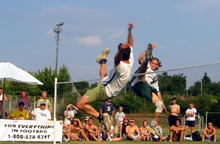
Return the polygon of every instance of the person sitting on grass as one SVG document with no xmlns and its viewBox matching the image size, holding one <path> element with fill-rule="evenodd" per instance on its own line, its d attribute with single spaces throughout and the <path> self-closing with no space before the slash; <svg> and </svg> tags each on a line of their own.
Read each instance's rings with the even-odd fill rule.
<svg viewBox="0 0 220 144">
<path fill-rule="evenodd" d="M 124 117 L 123 123 L 121 124 L 119 130 L 120 130 L 119 137 L 121 140 L 127 140 L 126 132 L 126 128 L 129 124 L 129 120 L 128 117 Z"/>
<path fill-rule="evenodd" d="M 90 140 L 92 139 L 93 140 L 97 140 L 95 141 L 101 142 L 102 141 L 100 137 L 100 131 L 98 127 L 94 125 L 94 121 L 92 117 L 90 117 L 88 121 L 88 124 L 85 125 L 85 132 L 87 136 L 88 136 Z"/>
<path fill-rule="evenodd" d="M 203 143 L 205 141 L 212 141 L 216 142 L 216 130 L 213 126 L 213 124 L 214 123 L 210 122 L 208 123 L 208 127 L 203 130 L 203 135 L 202 139 Z"/>
<path fill-rule="evenodd" d="M 148 122 L 145 120 L 144 120 L 141 128 L 140 129 L 142 141 L 149 141 L 150 132 L 147 130 Z"/>
<path fill-rule="evenodd" d="M 130 121 L 130 125 L 126 127 L 126 132 L 128 141 L 129 140 L 133 140 L 134 141 L 141 140 L 140 132 L 138 127 L 135 123 L 135 119 L 131 119 Z"/>
<path fill-rule="evenodd" d="M 158 136 L 153 138 L 157 140 L 155 141 L 163 141 L 167 139 L 167 137 L 165 136 L 163 136 L 163 131 L 161 127 L 160 128 L 159 123 L 157 120 L 155 129 L 157 134 L 157 135 Z"/>
<path fill-rule="evenodd" d="M 24 110 L 24 104 L 25 103 L 21 102 L 18 104 L 18 108 L 13 111 L 11 115 L 11 119 L 14 120 L 27 120 L 29 117 L 28 112 L 25 108 Z"/>
<path fill-rule="evenodd" d="M 72 141 L 79 141 L 80 139 L 81 134 L 86 140 L 86 141 L 90 141 L 83 130 L 82 127 L 80 120 L 78 118 L 74 118 L 71 122 L 71 124 L 69 126 L 69 136 Z"/>
<path fill-rule="evenodd" d="M 67 142 L 70 141 L 70 138 L 68 137 L 69 129 L 68 125 L 67 125 L 63 123 L 63 130 L 62 137 L 63 141 Z M 63 117 L 61 116 L 59 116 L 58 121 L 64 122 L 63 121 Z"/>
<path fill-rule="evenodd" d="M 184 127 L 182 125 L 181 127 L 181 122 L 178 118 L 176 121 L 176 125 L 173 125 L 169 128 L 170 132 L 170 138 L 169 142 L 178 141 L 183 142 Z"/>
</svg>

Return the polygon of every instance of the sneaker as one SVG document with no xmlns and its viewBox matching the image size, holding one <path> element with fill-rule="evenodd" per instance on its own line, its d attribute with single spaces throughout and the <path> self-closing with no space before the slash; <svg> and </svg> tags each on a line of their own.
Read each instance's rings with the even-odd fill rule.
<svg viewBox="0 0 220 144">
<path fill-rule="evenodd" d="M 145 58 L 145 62 L 147 62 L 152 61 L 153 57 L 153 49 L 151 44 L 149 43 L 146 51 Z"/>
<path fill-rule="evenodd" d="M 108 140 L 111 141 L 112 141 L 111 137 L 109 135 Z"/>
<path fill-rule="evenodd" d="M 65 138 L 63 138 L 64 143 L 65 142 L 67 142 L 69 141 Z"/>
<path fill-rule="evenodd" d="M 109 58 L 107 57 L 110 51 L 110 50 L 111 49 L 107 48 L 97 57 L 96 62 L 99 63 L 102 61 L 100 60 L 106 60 Z"/>
<path fill-rule="evenodd" d="M 147 129 L 148 131 L 154 135 L 158 135 L 157 134 L 154 128 L 149 126 L 148 124 Z"/>
<path fill-rule="evenodd" d="M 109 114 L 105 113 L 104 112 L 103 117 L 102 123 L 105 127 L 107 132 L 110 132 L 111 126 L 111 122 L 109 118 Z"/>
</svg>

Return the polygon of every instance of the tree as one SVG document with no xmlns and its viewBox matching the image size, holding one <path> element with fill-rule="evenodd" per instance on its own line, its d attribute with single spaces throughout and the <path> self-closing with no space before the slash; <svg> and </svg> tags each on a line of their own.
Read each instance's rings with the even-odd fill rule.
<svg viewBox="0 0 220 144">
<path fill-rule="evenodd" d="M 41 90 L 42 91 L 47 91 L 48 95 L 49 96 L 53 96 L 54 92 L 54 81 L 56 77 L 58 78 L 58 82 L 61 82 L 70 81 L 70 75 L 69 75 L 67 67 L 64 65 L 59 68 L 59 72 L 58 76 L 56 75 L 55 70 L 54 70 L 50 67 L 46 67 L 42 70 L 38 70 L 38 71 L 35 75 L 36 78 L 41 81 L 44 85 L 39 85 L 39 87 Z M 63 85 L 59 85 L 58 90 L 58 96 L 60 96 L 65 92 L 71 91 L 71 84 L 65 84 Z"/>
</svg>

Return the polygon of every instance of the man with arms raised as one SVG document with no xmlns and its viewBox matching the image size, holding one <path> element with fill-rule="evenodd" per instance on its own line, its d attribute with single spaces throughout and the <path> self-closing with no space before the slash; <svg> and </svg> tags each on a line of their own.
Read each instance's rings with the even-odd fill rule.
<svg viewBox="0 0 220 144">
<path fill-rule="evenodd" d="M 134 61 L 133 54 L 133 39 L 131 31 L 133 25 L 131 22 L 129 25 L 128 32 L 129 30 L 128 37 L 128 41 L 123 44 L 119 44 L 118 49 L 118 51 L 115 56 L 114 61 L 114 67 L 110 72 L 108 76 L 106 64 L 107 60 L 107 56 L 110 51 L 109 49 L 105 49 L 102 53 L 96 60 L 100 65 L 100 83 L 98 84 L 96 88 L 87 91 L 85 95 L 77 102 L 77 106 L 79 109 L 96 118 L 105 125 L 107 133 L 108 131 L 109 133 L 111 126 L 108 113 L 100 114 L 90 105 L 91 103 L 99 100 L 100 101 L 105 101 L 109 99 L 110 98 L 117 96 L 121 90 L 125 87 L 130 78 L 131 73 Z"/>
</svg>

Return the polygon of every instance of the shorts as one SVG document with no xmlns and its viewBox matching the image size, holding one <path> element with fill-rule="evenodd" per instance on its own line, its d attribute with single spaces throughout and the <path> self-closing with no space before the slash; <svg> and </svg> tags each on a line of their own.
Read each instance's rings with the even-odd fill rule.
<svg viewBox="0 0 220 144">
<path fill-rule="evenodd" d="M 98 86 L 92 89 L 87 91 L 85 95 L 88 96 L 89 96 L 87 100 L 88 100 L 89 104 L 90 103 L 100 100 L 98 101 L 105 101 L 109 99 L 111 97 L 108 97 L 106 93 L 106 89 L 104 85 L 100 83 L 96 85 Z"/>
<path fill-rule="evenodd" d="M 149 85 L 147 82 L 137 82 L 134 86 L 130 86 L 131 90 L 132 91 L 139 96 L 151 102 L 152 104 L 152 93 L 153 91 L 156 95 L 157 94 L 157 90 Z M 136 76 L 135 76 L 133 77 L 132 78 L 130 84 L 136 79 Z M 136 70 L 135 74 L 138 73 L 140 68 L 137 70 Z"/>
<path fill-rule="evenodd" d="M 185 125 L 190 127 L 194 127 L 195 125 L 195 121 L 186 121 L 186 124 Z"/>
<path fill-rule="evenodd" d="M 178 117 L 173 115 L 169 115 L 168 122 L 169 120 L 169 124 L 170 128 L 172 125 L 176 125 L 176 121 L 178 118 Z"/>
<path fill-rule="evenodd" d="M 214 135 L 210 136 L 210 140 L 208 137 L 205 137 L 205 141 L 206 140 L 214 141 L 214 136 L 212 136 Z"/>
</svg>

